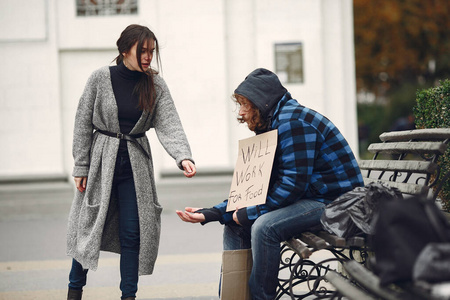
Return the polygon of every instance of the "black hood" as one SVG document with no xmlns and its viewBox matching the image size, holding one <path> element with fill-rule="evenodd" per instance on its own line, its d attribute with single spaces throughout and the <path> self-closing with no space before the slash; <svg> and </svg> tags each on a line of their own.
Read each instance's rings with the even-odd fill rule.
<svg viewBox="0 0 450 300">
<path fill-rule="evenodd" d="M 287 91 L 282 85 L 275 73 L 263 68 L 258 68 L 249 74 L 241 84 L 235 89 L 235 94 L 241 95 L 245 97 L 255 105 L 261 112 L 263 117 L 267 118 L 269 114 Z"/>
</svg>

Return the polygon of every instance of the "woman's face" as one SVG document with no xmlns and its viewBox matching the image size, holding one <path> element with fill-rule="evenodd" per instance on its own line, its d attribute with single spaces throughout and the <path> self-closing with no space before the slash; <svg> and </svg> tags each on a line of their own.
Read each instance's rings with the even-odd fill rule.
<svg viewBox="0 0 450 300">
<path fill-rule="evenodd" d="M 133 45 L 131 49 L 127 53 L 123 53 L 124 57 L 124 63 L 127 68 L 132 71 L 136 71 L 143 72 L 147 70 L 150 66 L 153 56 L 155 49 L 155 41 L 151 39 L 152 40 L 145 41 L 142 48 L 141 59 L 141 63 L 143 71 L 139 66 L 137 59 L 137 42 Z"/>
</svg>

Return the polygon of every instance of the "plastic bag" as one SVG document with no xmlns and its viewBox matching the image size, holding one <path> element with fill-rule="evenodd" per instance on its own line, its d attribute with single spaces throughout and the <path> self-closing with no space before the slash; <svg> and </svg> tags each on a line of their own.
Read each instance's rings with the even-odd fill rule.
<svg viewBox="0 0 450 300">
<path fill-rule="evenodd" d="M 331 203 L 327 205 L 321 217 L 321 222 L 322 226 L 325 230 L 338 236 L 346 238 L 366 234 L 374 235 L 374 216 L 376 215 L 380 201 L 396 199 L 403 199 L 401 192 L 397 189 L 380 182 L 374 182 L 362 187 L 358 187 L 342 195 Z"/>
</svg>

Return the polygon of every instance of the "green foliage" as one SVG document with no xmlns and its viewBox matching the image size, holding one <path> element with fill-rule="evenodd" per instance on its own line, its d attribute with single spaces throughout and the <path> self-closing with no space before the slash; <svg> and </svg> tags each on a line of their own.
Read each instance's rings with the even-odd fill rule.
<svg viewBox="0 0 450 300">
<path fill-rule="evenodd" d="M 396 120 L 400 118 L 407 117 L 413 114 L 413 107 L 415 106 L 416 102 L 415 98 L 416 92 L 419 88 L 425 88 L 425 86 L 411 82 L 404 82 L 403 84 L 396 88 L 391 91 L 388 95 L 389 100 L 386 106 L 385 114 L 384 119 L 386 123 L 385 129 L 390 131 L 394 129 L 393 126 Z"/>
<path fill-rule="evenodd" d="M 450 128 L 450 80 L 440 81 L 440 86 L 422 90 L 416 92 L 416 105 L 413 109 L 415 118 L 416 128 Z M 443 207 L 446 211 L 450 211 L 450 180 L 448 180 L 443 186 L 442 190 L 439 196 L 442 199 Z M 450 146 L 449 148 L 440 160 L 439 163 L 442 168 L 442 174 L 445 174 L 450 171 Z"/>
<path fill-rule="evenodd" d="M 450 80 L 441 81 L 439 86 L 419 91 L 416 94 L 416 105 L 413 109 L 416 120 L 416 126 L 419 128 L 435 128 L 450 127 Z"/>
<path fill-rule="evenodd" d="M 406 82 L 401 86 L 394 89 L 389 93 L 387 103 L 358 103 L 357 106 L 358 124 L 359 128 L 360 147 L 359 152 L 361 158 L 366 159 L 370 159 L 373 155 L 367 151 L 368 144 L 380 142 L 379 135 L 384 132 L 395 130 L 405 130 L 396 127 L 397 123 L 400 119 L 407 119 L 408 117 L 413 115 L 413 108 L 415 104 L 415 94 L 419 86 L 419 85 Z"/>
<path fill-rule="evenodd" d="M 361 158 L 366 159 L 370 159 L 373 154 L 369 153 L 367 150 L 368 145 L 375 142 L 379 142 L 379 135 L 384 131 L 384 123 L 379 121 L 384 119 L 384 106 L 376 103 L 370 103 L 366 104 L 358 104 L 357 107 L 358 120 L 359 142 L 359 153 Z"/>
</svg>

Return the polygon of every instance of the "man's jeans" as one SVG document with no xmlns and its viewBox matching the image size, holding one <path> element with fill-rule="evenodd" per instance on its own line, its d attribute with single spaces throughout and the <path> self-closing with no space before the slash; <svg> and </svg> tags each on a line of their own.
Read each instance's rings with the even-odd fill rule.
<svg viewBox="0 0 450 300">
<path fill-rule="evenodd" d="M 137 290 L 140 241 L 139 221 L 136 194 L 131 166 L 128 155 L 118 155 L 116 162 L 112 191 L 118 199 L 119 219 L 119 236 L 121 248 L 120 265 L 121 280 L 120 287 L 122 294 L 122 298 L 131 297 L 135 297 Z M 80 290 L 86 285 L 87 270 L 83 270 L 82 266 L 73 258 L 71 273 L 69 275 L 69 288 Z"/>
<path fill-rule="evenodd" d="M 311 227 L 318 225 L 325 206 L 325 204 L 314 200 L 303 199 L 289 206 L 272 211 L 259 217 L 250 228 L 240 226 L 234 223 L 225 226 L 224 230 L 223 249 L 228 250 L 247 249 L 252 248 L 253 266 L 249 282 L 251 292 L 253 300 L 271 300 L 275 298 L 278 279 L 278 275 L 280 259 L 280 243 L 307 230 Z"/>
</svg>

